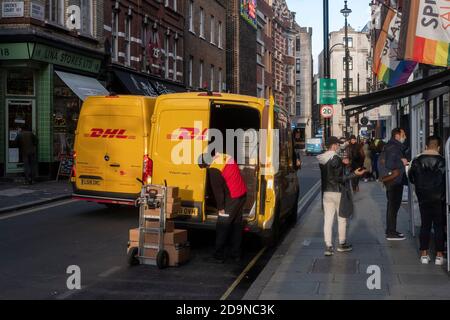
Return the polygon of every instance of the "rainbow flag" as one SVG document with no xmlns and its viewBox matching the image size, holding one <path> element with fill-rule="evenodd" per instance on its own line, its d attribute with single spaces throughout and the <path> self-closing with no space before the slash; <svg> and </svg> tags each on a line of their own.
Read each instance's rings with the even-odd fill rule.
<svg viewBox="0 0 450 320">
<path fill-rule="evenodd" d="M 416 62 L 407 61 L 398 59 L 400 32 L 402 21 L 402 14 L 396 10 L 389 8 L 382 24 L 381 30 L 378 37 L 374 53 L 374 72 L 380 81 L 384 82 L 387 86 L 392 87 L 407 83 L 417 64 Z"/>
<path fill-rule="evenodd" d="M 404 10 L 405 18 L 402 25 L 401 54 L 404 59 L 421 63 L 437 66 L 446 67 L 450 67 L 450 4 L 448 0 L 421 1 L 421 0 L 404 1 Z"/>
</svg>

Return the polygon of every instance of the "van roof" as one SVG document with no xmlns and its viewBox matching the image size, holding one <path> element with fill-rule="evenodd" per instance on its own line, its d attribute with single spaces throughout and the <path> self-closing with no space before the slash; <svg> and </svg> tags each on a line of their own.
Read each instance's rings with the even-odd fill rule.
<svg viewBox="0 0 450 320">
<path fill-rule="evenodd" d="M 159 96 L 158 99 L 198 99 L 212 99 L 232 101 L 240 102 L 244 102 L 259 103 L 261 98 L 254 97 L 252 96 L 235 94 L 214 92 L 209 96 L 207 92 L 203 92 L 198 92 L 174 93 Z"/>
</svg>

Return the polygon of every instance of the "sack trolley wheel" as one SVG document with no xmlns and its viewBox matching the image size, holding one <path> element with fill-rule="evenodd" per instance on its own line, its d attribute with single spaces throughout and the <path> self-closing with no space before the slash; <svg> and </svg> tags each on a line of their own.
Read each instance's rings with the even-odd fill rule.
<svg viewBox="0 0 450 320">
<path fill-rule="evenodd" d="M 156 259 L 157 267 L 160 269 L 164 269 L 168 267 L 169 263 L 169 256 L 167 251 L 165 250 L 161 250 L 159 251 L 158 251 Z"/>
<path fill-rule="evenodd" d="M 137 256 L 138 256 L 138 247 L 132 247 L 128 250 L 127 257 L 127 261 L 130 266 L 134 266 L 139 264 L 139 260 Z"/>
</svg>

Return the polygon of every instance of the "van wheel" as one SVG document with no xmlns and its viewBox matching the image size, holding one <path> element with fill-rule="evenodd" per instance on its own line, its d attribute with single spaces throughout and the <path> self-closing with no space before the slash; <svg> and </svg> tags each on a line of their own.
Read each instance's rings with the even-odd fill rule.
<svg viewBox="0 0 450 320">
<path fill-rule="evenodd" d="M 292 210 L 287 219 L 288 224 L 293 227 L 297 224 L 298 218 L 298 204 L 299 198 L 298 200 L 299 194 L 299 192 L 297 192 L 296 201 L 292 209 Z"/>
<path fill-rule="evenodd" d="M 169 261 L 169 256 L 167 252 L 168 251 L 162 250 L 160 251 L 158 251 L 157 256 L 156 263 L 157 261 L 157 266 L 159 269 L 163 269 L 167 267 L 168 267 Z"/>
<path fill-rule="evenodd" d="M 271 229 L 266 231 L 262 236 L 262 240 L 263 246 L 265 246 L 271 248 L 275 247 L 278 243 L 280 239 L 280 225 L 281 227 L 279 212 L 279 208 L 277 203 L 276 209 L 277 207 L 276 211 L 274 221 Z"/>
<path fill-rule="evenodd" d="M 134 266 L 139 264 L 139 261 L 137 257 L 138 253 L 138 248 L 136 247 L 130 247 L 127 254 L 127 261 L 130 266 Z"/>
</svg>

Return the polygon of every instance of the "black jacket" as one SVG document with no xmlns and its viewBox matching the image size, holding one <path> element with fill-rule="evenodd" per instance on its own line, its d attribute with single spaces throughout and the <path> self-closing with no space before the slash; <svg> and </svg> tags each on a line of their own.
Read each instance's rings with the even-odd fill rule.
<svg viewBox="0 0 450 320">
<path fill-rule="evenodd" d="M 344 165 L 341 158 L 337 155 L 335 155 L 325 163 L 320 163 L 321 176 L 322 192 L 337 192 L 341 193 L 345 189 L 345 185 L 346 181 L 355 178 L 356 176 L 353 172 L 348 175 L 344 175 Z"/>
<path fill-rule="evenodd" d="M 403 185 L 407 184 L 406 176 L 405 171 L 405 167 L 402 161 L 403 158 L 407 158 L 405 151 L 405 146 L 400 142 L 392 138 L 384 148 L 385 156 L 385 165 L 386 169 L 391 170 L 400 170 L 400 175 L 392 182 L 391 186 L 396 185 Z"/>
<path fill-rule="evenodd" d="M 420 155 L 412 161 L 411 167 L 408 173 L 409 178 L 411 183 L 415 185 L 417 197 L 420 203 L 439 201 L 437 202 L 445 201 L 446 197 L 445 191 L 446 189 L 446 181 L 445 176 L 446 166 L 444 157 L 440 155 L 427 153 Z"/>
</svg>

